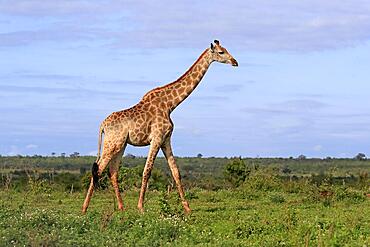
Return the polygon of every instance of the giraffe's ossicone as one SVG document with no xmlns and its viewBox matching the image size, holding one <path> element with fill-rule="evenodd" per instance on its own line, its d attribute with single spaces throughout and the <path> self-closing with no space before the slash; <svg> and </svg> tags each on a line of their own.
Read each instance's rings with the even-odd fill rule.
<svg viewBox="0 0 370 247">
<path fill-rule="evenodd" d="M 87 195 L 82 208 L 82 212 L 85 213 L 88 207 L 95 186 L 104 169 L 109 165 L 110 178 L 118 201 L 118 208 L 123 211 L 123 204 L 118 185 L 118 172 L 121 158 L 127 144 L 135 146 L 143 146 L 150 145 L 148 156 L 143 172 L 142 182 L 138 204 L 138 209 L 143 213 L 143 205 L 145 193 L 153 165 L 159 149 L 163 151 L 168 163 L 180 197 L 186 213 L 190 213 L 190 207 L 184 196 L 184 191 L 181 182 L 180 174 L 175 161 L 171 146 L 171 136 L 173 129 L 173 123 L 170 117 L 171 112 L 182 102 L 186 99 L 197 86 L 205 74 L 212 62 L 228 63 L 234 66 L 238 66 L 237 62 L 224 47 L 220 45 L 219 41 L 215 40 L 210 47 L 205 50 L 196 61 L 182 76 L 172 83 L 154 89 L 145 94 L 139 103 L 128 109 L 112 113 L 101 124 L 99 133 L 98 156 L 96 161 L 93 166 L 91 180 Z M 100 156 L 102 138 L 103 133 L 104 135 L 102 152 Z"/>
</svg>

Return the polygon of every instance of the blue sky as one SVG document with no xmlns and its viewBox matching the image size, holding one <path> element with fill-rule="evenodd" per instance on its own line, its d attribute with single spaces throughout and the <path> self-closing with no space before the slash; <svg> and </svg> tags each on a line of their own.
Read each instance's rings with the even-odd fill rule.
<svg viewBox="0 0 370 247">
<path fill-rule="evenodd" d="M 288 157 L 304 154 L 310 157 L 353 157 L 359 152 L 370 153 L 370 114 L 369 103 L 370 81 L 370 3 L 365 1 L 227 1 L 148 1 L 40 1 L 0 1 L 0 155 L 67 153 L 96 154 L 98 125 L 109 113 L 132 106 L 150 89 L 170 82 L 182 75 L 213 39 L 218 39 L 239 62 L 239 68 L 213 63 L 199 87 L 172 115 L 175 125 L 173 144 L 174 153 L 179 156 L 194 156 L 198 153 L 208 156 Z M 126 152 L 146 156 L 147 148 L 128 148 Z"/>
</svg>

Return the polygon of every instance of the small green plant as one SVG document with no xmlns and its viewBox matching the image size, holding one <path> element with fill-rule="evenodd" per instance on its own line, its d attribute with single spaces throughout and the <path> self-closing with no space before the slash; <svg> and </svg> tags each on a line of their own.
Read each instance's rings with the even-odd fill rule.
<svg viewBox="0 0 370 247">
<path fill-rule="evenodd" d="M 177 195 L 174 195 L 174 193 L 161 192 L 160 195 L 159 200 L 159 204 L 160 212 L 161 216 L 165 218 L 178 217 L 180 216 L 183 217 L 183 211 L 180 205 L 179 199 Z M 174 199 L 173 196 L 177 196 Z"/>
<path fill-rule="evenodd" d="M 169 197 L 168 193 L 162 192 L 160 198 L 159 197 L 160 214 L 164 217 L 170 217 L 174 214 L 170 206 L 169 201 Z"/>
<path fill-rule="evenodd" d="M 44 179 L 42 179 L 38 177 L 36 172 L 32 175 L 28 173 L 28 186 L 31 193 L 40 195 L 45 194 L 49 196 L 52 190 L 52 189 L 49 183 Z"/>
<path fill-rule="evenodd" d="M 271 202 L 276 203 L 281 203 L 285 202 L 285 199 L 282 195 L 278 194 L 274 194 L 270 195 L 270 198 Z"/>
</svg>

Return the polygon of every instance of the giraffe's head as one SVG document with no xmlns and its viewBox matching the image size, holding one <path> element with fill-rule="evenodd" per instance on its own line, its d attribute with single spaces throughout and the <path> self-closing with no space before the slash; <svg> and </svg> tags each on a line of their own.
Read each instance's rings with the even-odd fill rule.
<svg viewBox="0 0 370 247">
<path fill-rule="evenodd" d="M 218 40 L 214 40 L 214 43 L 211 43 L 210 51 L 211 55 L 211 59 L 218 62 L 223 63 L 231 64 L 233 66 L 238 66 L 238 63 L 225 48 L 221 46 L 219 41 Z"/>
</svg>

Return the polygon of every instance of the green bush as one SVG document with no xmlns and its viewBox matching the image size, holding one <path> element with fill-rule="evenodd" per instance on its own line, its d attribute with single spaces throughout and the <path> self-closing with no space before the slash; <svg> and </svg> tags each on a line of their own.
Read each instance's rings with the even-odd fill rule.
<svg viewBox="0 0 370 247">
<path fill-rule="evenodd" d="M 361 191 L 356 190 L 352 188 L 344 186 L 336 186 L 334 190 L 334 199 L 337 201 L 348 201 L 354 203 L 363 202 L 366 198 L 363 192 Z"/>
<path fill-rule="evenodd" d="M 143 166 L 136 166 L 131 168 L 123 167 L 120 168 L 119 173 L 118 179 L 120 190 L 126 190 L 134 188 L 140 188 L 142 180 Z M 167 186 L 169 180 L 168 176 L 165 175 L 163 171 L 159 169 L 153 168 L 148 184 L 149 184 L 149 188 L 155 190 L 164 190 L 168 187 Z"/>
<path fill-rule="evenodd" d="M 234 159 L 225 166 L 224 173 L 225 178 L 234 186 L 237 187 L 241 185 L 245 181 L 249 174 L 250 174 L 251 170 L 242 159 Z"/>
<path fill-rule="evenodd" d="M 121 191 L 136 188 L 140 188 L 141 186 L 141 181 L 143 169 L 143 166 L 138 166 L 130 168 L 121 166 L 118 175 L 119 187 Z"/>
<path fill-rule="evenodd" d="M 162 191 L 167 189 L 168 181 L 170 181 L 170 179 L 172 179 L 167 176 L 159 169 L 154 168 L 151 173 L 151 175 L 149 181 L 149 188 L 155 190 Z"/>
<path fill-rule="evenodd" d="M 28 186 L 31 193 L 40 195 L 42 194 L 47 195 L 49 196 L 52 191 L 52 189 L 49 182 L 43 179 L 40 179 L 29 177 Z"/>
<path fill-rule="evenodd" d="M 263 169 L 258 169 L 253 171 L 245 181 L 243 185 L 244 188 L 249 189 L 260 191 L 272 191 L 270 190 L 278 191 L 282 189 L 282 185 L 283 183 L 281 179 L 277 176 L 277 172 L 272 169 L 269 169 L 265 168 Z"/>
</svg>

